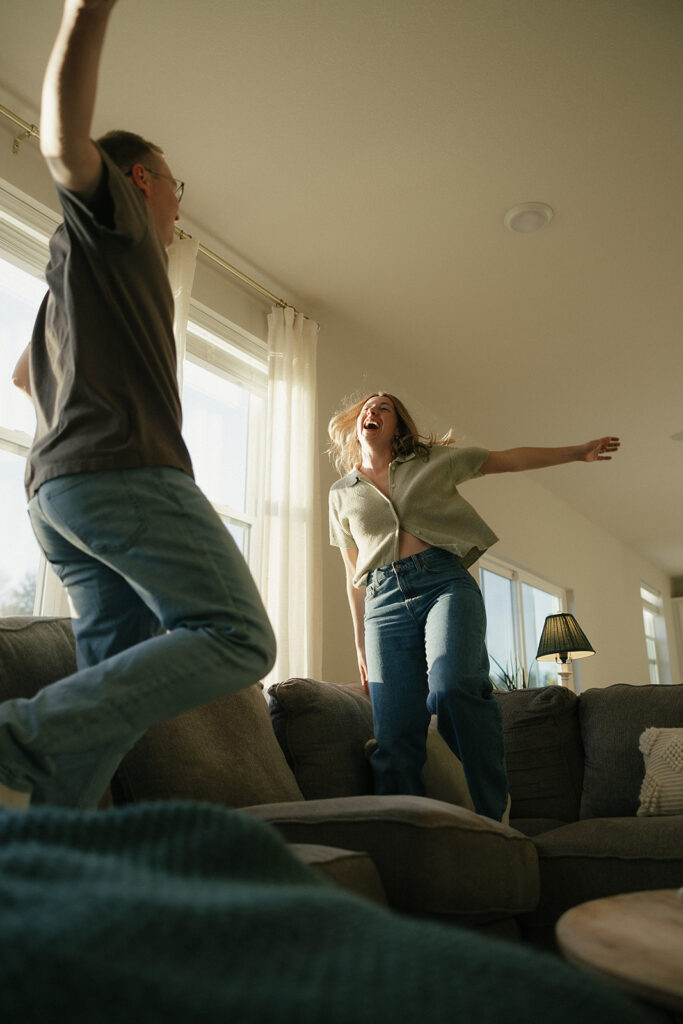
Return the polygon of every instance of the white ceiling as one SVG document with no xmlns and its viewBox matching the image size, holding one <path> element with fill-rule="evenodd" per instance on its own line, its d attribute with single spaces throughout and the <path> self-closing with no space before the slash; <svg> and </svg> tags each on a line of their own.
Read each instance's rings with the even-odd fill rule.
<svg viewBox="0 0 683 1024">
<path fill-rule="evenodd" d="M 683 444 L 670 438 L 683 429 L 682 381 L 683 157 L 683 4 L 678 0 L 184 0 L 121 0 L 113 13 L 102 70 L 94 134 L 115 126 L 134 129 L 163 144 L 174 173 L 188 182 L 182 208 L 209 247 L 220 246 L 322 323 L 321 348 L 327 322 L 352 324 L 354 358 L 360 341 L 373 360 L 409 364 L 412 396 L 479 442 L 495 449 L 521 444 L 563 444 L 613 432 L 623 438 L 623 451 L 610 465 L 555 469 L 544 472 L 541 483 L 674 576 L 683 576 Z M 41 77 L 62 7 L 56 0 L 2 0 L 0 87 L 27 120 L 37 119 Z M 513 235 L 502 224 L 507 208 L 526 200 L 550 203 L 556 214 L 550 226 L 536 235 Z"/>
</svg>

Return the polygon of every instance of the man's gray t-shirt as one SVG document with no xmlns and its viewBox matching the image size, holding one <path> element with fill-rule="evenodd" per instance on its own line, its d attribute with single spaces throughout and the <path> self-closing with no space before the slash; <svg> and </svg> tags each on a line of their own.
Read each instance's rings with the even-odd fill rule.
<svg viewBox="0 0 683 1024">
<path fill-rule="evenodd" d="M 45 273 L 49 290 L 39 311 L 30 345 L 31 386 L 37 419 L 36 433 L 27 462 L 25 483 L 29 500 L 44 481 L 72 473 L 168 465 L 192 474 L 191 460 L 181 435 L 181 411 L 176 372 L 176 351 L 173 330 L 173 299 L 167 275 L 167 259 L 143 196 L 100 148 L 104 175 L 93 211 L 72 193 L 57 187 L 65 219 L 50 240 L 50 259 Z"/>
</svg>

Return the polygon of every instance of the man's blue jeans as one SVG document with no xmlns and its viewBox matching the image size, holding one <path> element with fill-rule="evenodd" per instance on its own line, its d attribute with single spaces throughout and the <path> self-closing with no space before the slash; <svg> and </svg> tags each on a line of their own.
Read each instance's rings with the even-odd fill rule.
<svg viewBox="0 0 683 1024">
<path fill-rule="evenodd" d="M 32 792 L 32 802 L 87 808 L 96 806 L 123 756 L 152 724 L 256 682 L 271 669 L 276 651 L 272 630 L 249 570 L 234 542 L 207 499 L 188 475 L 173 468 L 156 467 L 67 475 L 43 484 L 28 505 L 32 526 L 45 555 L 69 591 L 76 640 L 78 672 L 41 690 L 34 698 L 7 701 L 0 706 L 0 780 L 14 789 Z"/>
<path fill-rule="evenodd" d="M 426 757 L 426 738 L 430 715 L 436 714 L 438 732 L 462 763 L 476 811 L 499 821 L 506 807 L 508 789 L 504 753 L 501 712 L 489 678 L 489 661 L 485 645 L 486 622 L 483 601 L 478 585 L 456 556 L 437 547 L 371 572 L 366 591 L 365 620 L 366 662 L 377 744 L 372 760 L 377 794 L 424 794 L 421 773 Z"/>
</svg>

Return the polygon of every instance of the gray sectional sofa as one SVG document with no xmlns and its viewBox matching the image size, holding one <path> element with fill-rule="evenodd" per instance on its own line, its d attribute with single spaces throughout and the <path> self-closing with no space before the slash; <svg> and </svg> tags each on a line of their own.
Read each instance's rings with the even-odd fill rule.
<svg viewBox="0 0 683 1024">
<path fill-rule="evenodd" d="M 577 695 L 559 687 L 497 694 L 503 713 L 511 797 L 509 825 L 474 814 L 459 766 L 435 735 L 430 736 L 425 797 L 373 797 L 365 748 L 373 733 L 370 706 L 358 687 L 295 678 L 272 686 L 268 703 L 258 686 L 222 698 L 152 728 L 126 756 L 101 804 L 180 799 L 206 801 L 236 808 L 277 828 L 300 856 L 339 885 L 408 914 L 453 922 L 551 946 L 556 917 L 574 903 L 622 891 L 683 885 L 683 813 L 637 815 L 644 763 L 638 740 L 646 728 L 683 729 L 683 686 L 615 685 Z M 0 698 L 30 696 L 44 685 L 76 669 L 69 619 L 0 618 Z"/>
</svg>

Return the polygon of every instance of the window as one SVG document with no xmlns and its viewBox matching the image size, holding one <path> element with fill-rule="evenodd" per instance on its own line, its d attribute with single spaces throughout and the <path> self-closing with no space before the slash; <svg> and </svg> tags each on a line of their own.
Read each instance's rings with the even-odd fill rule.
<svg viewBox="0 0 683 1024">
<path fill-rule="evenodd" d="M 35 417 L 29 400 L 12 385 L 11 377 L 14 366 L 30 338 L 35 317 L 45 291 L 43 272 L 48 258 L 47 241 L 58 219 L 47 209 L 30 203 L 16 190 L 0 181 L 0 518 L 4 543 L 0 563 L 0 615 L 31 614 L 43 602 L 45 586 L 49 583 L 41 553 L 27 518 L 23 481 L 26 458 L 34 431 Z"/>
<path fill-rule="evenodd" d="M 267 386 L 267 344 L 193 300 L 187 334 L 187 347 L 183 368 L 183 431 L 193 462 L 196 479 L 234 537 L 256 577 L 259 568 L 261 508 Z M 35 418 L 30 401 L 11 384 L 12 369 L 30 338 L 37 310 L 45 292 L 44 269 L 48 259 L 48 240 L 59 221 L 59 217 L 0 179 L 0 520 L 4 542 L 0 559 L 0 614 L 68 614 L 64 593 L 55 575 L 47 568 L 27 518 L 23 479 L 26 459 L 34 432 Z"/>
<path fill-rule="evenodd" d="M 661 594 L 642 584 L 640 590 L 644 628 L 645 641 L 649 672 L 650 683 L 655 684 L 671 681 L 668 660 L 668 647 L 665 622 L 663 614 L 663 603 Z"/>
<path fill-rule="evenodd" d="M 256 576 L 258 571 L 260 548 L 260 526 L 259 511 L 262 505 L 262 469 L 264 454 L 266 398 L 267 392 L 267 344 L 192 300 L 187 332 L 187 348 L 183 371 L 183 434 L 192 458 L 196 481 L 212 503 Z"/>
<path fill-rule="evenodd" d="M 566 606 L 566 592 L 521 569 L 514 568 L 488 556 L 480 562 L 479 579 L 487 614 L 487 644 L 491 665 L 491 675 L 496 687 L 503 689 L 544 686 L 558 681 L 554 663 L 536 662 L 535 657 L 546 616 L 562 611 Z"/>
</svg>

